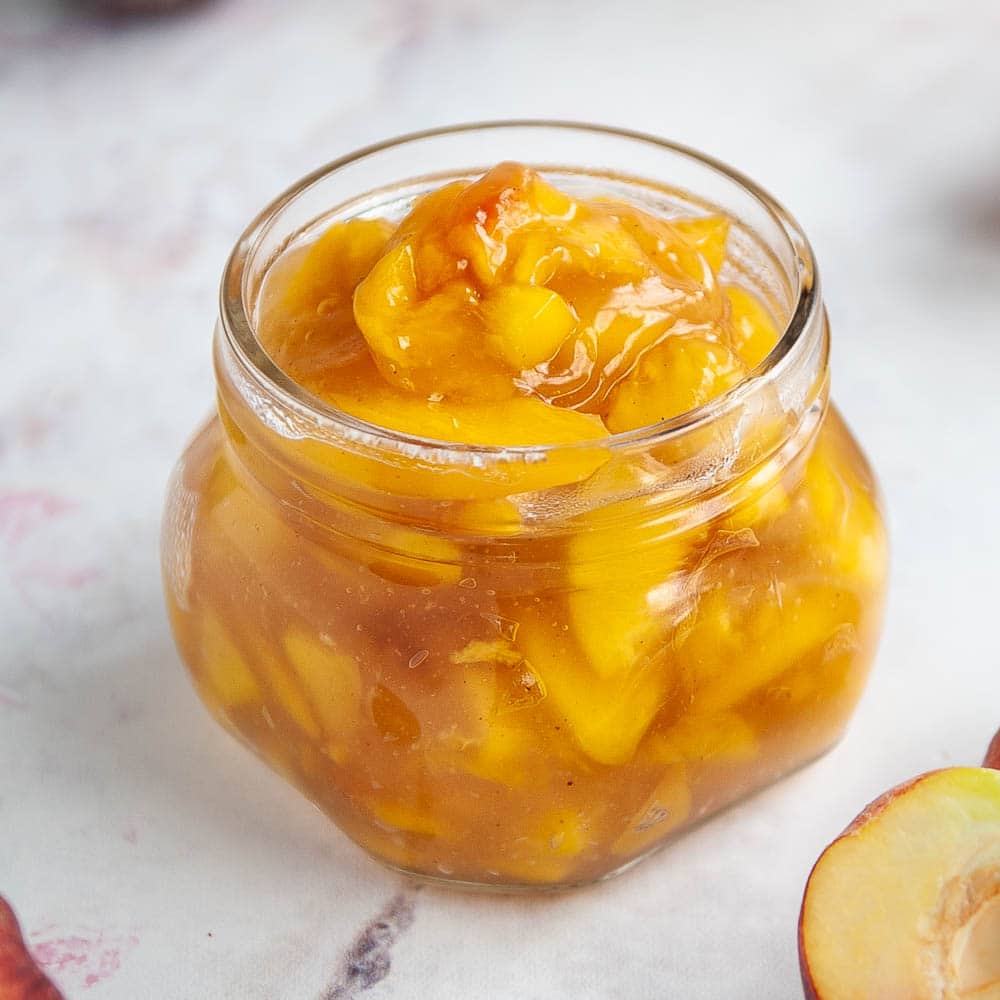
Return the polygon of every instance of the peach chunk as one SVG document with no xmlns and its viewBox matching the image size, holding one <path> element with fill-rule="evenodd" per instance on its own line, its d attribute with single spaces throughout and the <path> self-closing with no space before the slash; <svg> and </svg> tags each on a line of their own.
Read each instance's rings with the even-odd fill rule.
<svg viewBox="0 0 1000 1000">
<path fill-rule="evenodd" d="M 723 343 L 714 338 L 696 334 L 669 336 L 641 360 L 636 371 L 618 386 L 612 396 L 606 422 L 609 429 L 615 433 L 652 425 L 690 411 L 704 404 L 740 382 L 746 374 L 746 369 L 738 357 Z"/>
<path fill-rule="evenodd" d="M 717 274 L 725 262 L 727 240 L 730 226 L 729 220 L 720 214 L 707 216 L 677 219 L 670 220 L 669 224 L 687 243 L 691 244 L 710 266 L 713 272 Z"/>
<path fill-rule="evenodd" d="M 612 845 L 612 850 L 619 855 L 634 856 L 656 845 L 670 832 L 680 827 L 688 818 L 691 811 L 692 799 L 687 771 L 684 764 L 669 764 L 662 778 L 635 815 L 631 817 L 625 830 Z"/>
<path fill-rule="evenodd" d="M 201 622 L 201 673 L 220 703 L 227 708 L 253 704 L 260 699 L 260 689 L 254 674 L 230 635 L 218 617 L 210 611 L 206 611 Z"/>
<path fill-rule="evenodd" d="M 548 812 L 528 830 L 527 835 L 518 839 L 505 862 L 504 869 L 509 876 L 528 883 L 553 883 L 565 880 L 572 870 L 574 859 L 594 844 L 592 833 L 586 816 L 577 811 L 566 809 L 555 809 Z"/>
<path fill-rule="evenodd" d="M 374 424 L 432 440 L 492 446 L 519 446 L 572 444 L 607 437 L 606 432 L 598 419 L 590 415 L 552 407 L 537 399 L 520 396 L 489 402 L 428 399 L 398 392 L 387 386 L 358 386 L 332 391 L 329 398 L 344 411 Z"/>
<path fill-rule="evenodd" d="M 338 306 L 346 306 L 349 313 L 354 289 L 371 268 L 382 253 L 393 230 L 391 223 L 380 219 L 373 220 L 355 219 L 333 225 L 313 244 L 299 261 L 284 290 L 284 303 L 287 308 L 304 313 L 315 310 L 325 302 Z"/>
<path fill-rule="evenodd" d="M 423 394 L 502 398 L 515 392 L 510 373 L 530 368 L 551 356 L 576 325 L 576 315 L 558 292 L 545 290 L 535 273 L 499 278 L 513 260 L 515 235 L 574 216 L 576 204 L 543 181 L 532 170 L 513 164 L 501 164 L 471 184 L 453 183 L 420 199 L 400 225 L 386 252 L 357 287 L 354 296 L 354 317 L 384 378 L 393 385 Z M 474 359 L 477 377 L 470 382 L 470 359 Z"/>
<path fill-rule="evenodd" d="M 779 339 L 779 332 L 770 313 L 762 302 L 751 292 L 739 286 L 731 285 L 725 287 L 724 291 L 730 306 L 730 319 L 734 349 L 749 370 L 754 368 L 768 355 Z"/>
<path fill-rule="evenodd" d="M 309 699 L 307 708 L 315 715 L 326 738 L 325 751 L 332 759 L 340 761 L 345 755 L 345 748 L 361 725 L 362 685 L 358 664 L 353 658 L 298 628 L 291 628 L 284 637 L 283 646 L 286 661 Z"/>
<path fill-rule="evenodd" d="M 354 289 L 383 252 L 393 227 L 386 220 L 351 220 L 333 225 L 311 245 L 293 249 L 276 262 L 262 292 L 259 329 L 263 345 L 276 363 L 308 390 L 321 395 L 330 374 L 364 350 L 364 343 L 355 326 L 352 301 Z"/>
<path fill-rule="evenodd" d="M 1000 772 L 991 769 L 955 767 L 928 773 L 892 790 L 873 802 L 821 856 L 809 877 L 801 910 L 799 929 L 799 952 L 805 995 L 811 1000 L 995 1000 L 1000 997 Z"/>
<path fill-rule="evenodd" d="M 566 725 L 581 750 L 593 760 L 603 764 L 620 764 L 630 759 L 656 714 L 667 699 L 673 680 L 658 660 L 646 660 L 636 665 L 629 664 L 609 676 L 601 676 L 592 669 L 573 636 L 543 614 L 526 608 L 522 613 L 517 639 L 528 663 L 545 688 L 552 715 Z"/>
<path fill-rule="evenodd" d="M 341 410 L 369 423 L 438 442 L 505 447 L 551 446 L 547 452 L 522 459 L 515 454 L 485 465 L 462 459 L 457 447 L 453 464 L 430 466 L 418 457 L 411 458 L 405 445 L 386 452 L 390 457 L 385 461 L 322 442 L 289 441 L 287 450 L 318 474 L 338 477 L 382 491 L 450 500 L 488 500 L 585 480 L 607 460 L 608 454 L 599 443 L 609 435 L 598 416 L 550 406 L 537 398 L 514 396 L 490 402 L 418 397 L 380 382 L 355 381 L 326 391 L 326 399 Z M 510 508 L 503 518 L 517 526 L 517 508 Z M 483 510 L 484 514 L 500 515 L 500 510 Z"/>
<path fill-rule="evenodd" d="M 614 524 L 613 528 L 592 518 L 580 518 L 579 523 L 582 530 L 572 536 L 567 545 L 567 578 L 574 589 L 567 595 L 567 604 L 577 640 L 591 668 L 602 678 L 622 677 L 658 654 L 671 623 L 669 603 L 672 597 L 670 582 L 680 575 L 696 539 L 688 536 L 656 537 L 656 530 L 646 525 L 626 522 Z M 666 589 L 666 599 L 659 592 Z"/>
<path fill-rule="evenodd" d="M 494 290 L 481 304 L 491 349 L 517 371 L 532 368 L 551 358 L 576 326 L 577 318 L 572 309 L 560 295 L 548 289 L 532 285 L 508 285 Z"/>
<path fill-rule="evenodd" d="M 817 550 L 826 542 L 826 550 L 822 557 L 822 568 L 833 577 L 839 576 L 871 584 L 884 578 L 887 559 L 887 539 L 873 486 L 844 471 L 848 464 L 838 452 L 838 443 L 827 440 L 818 442 L 807 464 L 802 502 L 810 508 L 810 520 Z M 835 412 L 830 415 L 830 422 L 842 423 L 842 418 Z"/>
</svg>

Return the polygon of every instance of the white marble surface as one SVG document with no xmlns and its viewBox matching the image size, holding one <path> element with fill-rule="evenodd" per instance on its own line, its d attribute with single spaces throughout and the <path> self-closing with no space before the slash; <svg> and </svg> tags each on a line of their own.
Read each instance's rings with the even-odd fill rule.
<svg viewBox="0 0 1000 1000">
<path fill-rule="evenodd" d="M 177 18 L 108 25 L 47 0 L 3 0 L 0 17 L 0 890 L 18 909 L 33 948 L 71 1000 L 401 998 L 796 998 L 795 918 L 807 870 L 823 845 L 878 791 L 930 766 L 978 761 L 1000 719 L 1000 655 L 997 644 L 1000 483 L 996 441 L 1000 425 L 1000 60 L 1000 10 L 994 1 L 785 4 L 775 2 L 444 0 L 366 2 L 219 0 Z M 412 889 L 368 861 L 311 807 L 222 733 L 199 706 L 174 653 L 162 608 L 157 560 L 158 521 L 165 479 L 188 434 L 211 402 L 209 336 L 222 260 L 246 220 L 273 194 L 307 170 L 366 141 L 431 124 L 516 115 L 575 117 L 646 129 L 701 147 L 741 167 L 786 201 L 815 240 L 835 331 L 835 394 L 880 470 L 892 517 L 894 576 L 887 629 L 873 680 L 846 741 L 824 760 L 711 822 L 626 877 L 602 887 L 549 899 L 488 898 Z M 360 979 L 347 971 L 363 926 L 383 913 L 393 928 L 376 950 L 392 967 Z"/>
</svg>

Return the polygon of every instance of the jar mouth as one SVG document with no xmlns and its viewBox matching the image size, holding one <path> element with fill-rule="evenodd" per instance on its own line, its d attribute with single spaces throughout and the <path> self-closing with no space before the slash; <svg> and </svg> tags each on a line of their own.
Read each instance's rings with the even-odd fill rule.
<svg viewBox="0 0 1000 1000">
<path fill-rule="evenodd" d="M 241 235 L 226 264 L 220 291 L 220 332 L 233 358 L 253 385 L 254 395 L 274 398 L 295 416 L 293 437 L 313 436 L 399 454 L 430 464 L 485 466 L 496 463 L 544 461 L 549 453 L 599 449 L 611 452 L 641 450 L 674 441 L 739 409 L 761 385 L 778 381 L 805 351 L 809 333 L 820 326 L 821 303 L 818 274 L 811 246 L 798 222 L 775 198 L 745 175 L 717 159 L 686 146 L 638 131 L 560 120 L 512 119 L 446 126 L 413 132 L 361 148 L 322 166 L 299 180 L 266 206 Z M 739 382 L 708 402 L 671 418 L 650 425 L 592 440 L 558 444 L 516 445 L 480 445 L 428 438 L 375 424 L 333 407 L 298 384 L 271 359 L 258 340 L 252 316 L 249 265 L 272 224 L 307 192 L 335 174 L 391 150 L 397 150 L 429 140 L 505 130 L 544 130 L 633 142 L 678 157 L 735 185 L 762 210 L 784 239 L 793 258 L 791 304 L 783 332 L 769 354 Z M 658 180 L 640 175 L 617 174 L 624 181 Z M 397 177 L 398 184 L 411 178 Z"/>
</svg>

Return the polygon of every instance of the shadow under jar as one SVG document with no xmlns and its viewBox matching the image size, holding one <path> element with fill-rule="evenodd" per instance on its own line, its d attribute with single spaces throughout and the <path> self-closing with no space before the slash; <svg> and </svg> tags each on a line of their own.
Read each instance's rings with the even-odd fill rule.
<svg viewBox="0 0 1000 1000">
<path fill-rule="evenodd" d="M 828 397 L 828 330 L 810 247 L 796 223 L 770 197 L 740 175 L 696 153 L 645 136 L 560 124 L 502 123 L 422 134 L 360 152 L 308 177 L 266 209 L 240 239 L 225 272 L 215 343 L 218 411 L 190 443 L 170 485 L 163 537 L 164 582 L 176 641 L 202 698 L 221 722 L 309 797 L 367 852 L 398 870 L 434 880 L 511 889 L 578 885 L 619 872 L 702 818 L 823 753 L 839 739 L 861 692 L 878 638 L 886 579 L 886 541 L 873 473 Z M 513 157 L 539 167 L 551 182 L 579 197 L 613 196 L 667 218 L 721 212 L 731 219 L 724 279 L 756 292 L 784 333 L 767 358 L 734 388 L 694 411 L 648 428 L 556 447 L 488 447 L 422 439 L 365 423 L 311 397 L 272 362 L 255 336 L 261 285 L 276 259 L 339 220 L 361 217 L 401 218 L 420 194 Z"/>
</svg>

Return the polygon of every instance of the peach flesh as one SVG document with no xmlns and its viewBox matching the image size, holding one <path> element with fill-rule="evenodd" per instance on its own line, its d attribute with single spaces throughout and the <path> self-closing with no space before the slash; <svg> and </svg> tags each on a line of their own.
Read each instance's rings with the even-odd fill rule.
<svg viewBox="0 0 1000 1000">
<path fill-rule="evenodd" d="M 799 954 L 805 996 L 814 1000 L 1000 1000 L 1000 773 L 986 768 L 952 768 L 928 773 L 901 785 L 875 800 L 820 856 L 807 883 L 799 924 Z"/>
<path fill-rule="evenodd" d="M 1000 880 L 995 869 L 993 875 L 993 895 L 955 935 L 950 957 L 953 968 L 957 970 L 959 996 L 1000 996 Z"/>
</svg>

